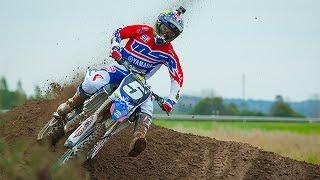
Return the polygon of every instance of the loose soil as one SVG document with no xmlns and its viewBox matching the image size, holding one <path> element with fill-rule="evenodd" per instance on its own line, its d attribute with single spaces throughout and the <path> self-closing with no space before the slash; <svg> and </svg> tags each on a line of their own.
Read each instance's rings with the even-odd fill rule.
<svg viewBox="0 0 320 180">
<path fill-rule="evenodd" d="M 312 179 L 320 179 L 320 166 L 294 160 L 281 156 L 271 152 L 267 152 L 247 144 L 235 142 L 221 141 L 211 138 L 176 132 L 172 130 L 153 125 L 149 130 L 147 137 L 148 144 L 146 149 L 140 156 L 133 158 L 128 156 L 128 146 L 132 136 L 132 127 L 114 136 L 99 153 L 91 163 L 83 165 L 86 168 L 76 168 L 80 171 L 87 171 L 91 179 L 250 179 L 254 180 L 259 179 L 299 179 L 303 180 Z M 59 104 L 73 94 L 74 86 L 60 93 L 57 99 L 30 101 L 20 106 L 5 114 L 0 116 L 0 121 L 5 121 L 0 124 L 0 137 L 5 140 L 8 144 L 12 144 L 19 139 L 23 138 L 30 144 L 29 151 L 35 153 L 32 149 L 33 145 L 37 144 L 36 139 L 37 133 L 41 128 L 50 118 L 51 114 Z M 62 140 L 58 145 L 56 151 L 50 152 L 54 157 L 62 154 L 64 149 Z"/>
</svg>

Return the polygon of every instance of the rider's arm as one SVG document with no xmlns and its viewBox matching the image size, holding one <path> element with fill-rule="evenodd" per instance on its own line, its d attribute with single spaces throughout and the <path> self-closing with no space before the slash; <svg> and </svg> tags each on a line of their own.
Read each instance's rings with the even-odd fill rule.
<svg viewBox="0 0 320 180">
<path fill-rule="evenodd" d="M 171 80 L 171 84 L 170 93 L 167 100 L 172 106 L 175 104 L 176 104 L 180 97 L 180 93 L 182 88 L 184 76 L 183 78 L 183 72 L 180 63 L 179 59 L 174 50 L 172 50 L 171 53 L 174 59 L 174 62 L 172 63 L 167 63 L 166 65 L 168 69 L 170 76 Z"/>
<path fill-rule="evenodd" d="M 118 29 L 113 33 L 111 41 L 111 47 L 120 47 L 121 40 L 129 38 L 133 38 L 142 33 L 146 31 L 152 30 L 152 28 L 146 25 L 130 25 Z"/>
</svg>

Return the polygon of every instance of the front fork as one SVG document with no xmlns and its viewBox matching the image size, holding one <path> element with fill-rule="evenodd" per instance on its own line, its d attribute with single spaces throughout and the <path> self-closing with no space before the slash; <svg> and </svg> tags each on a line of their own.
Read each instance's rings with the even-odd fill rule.
<svg viewBox="0 0 320 180">
<path fill-rule="evenodd" d="M 94 145 L 92 149 L 88 154 L 87 159 L 92 159 L 101 149 L 110 138 L 115 134 L 116 134 L 129 126 L 132 122 L 131 122 L 128 120 L 122 123 L 118 121 L 114 121 L 110 118 L 108 119 L 105 125 L 107 126 L 106 131 L 103 137 Z M 110 123 L 110 124 L 108 123 L 109 121 Z"/>
</svg>

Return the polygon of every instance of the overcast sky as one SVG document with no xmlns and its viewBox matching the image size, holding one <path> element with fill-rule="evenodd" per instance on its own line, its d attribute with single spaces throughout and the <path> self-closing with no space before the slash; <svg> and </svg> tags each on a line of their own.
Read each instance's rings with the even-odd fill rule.
<svg viewBox="0 0 320 180">
<path fill-rule="evenodd" d="M 157 15 L 165 8 L 176 8 L 182 4 L 188 9 L 184 17 L 186 26 L 184 32 L 174 43 L 177 52 L 181 59 L 185 77 L 183 93 L 200 95 L 202 89 L 213 89 L 217 95 L 232 98 L 242 97 L 242 73 L 246 77 L 245 94 L 246 98 L 263 99 L 273 100 L 276 94 L 281 94 L 293 101 L 305 100 L 314 94 L 320 94 L 319 72 L 320 62 L 320 1 L 316 0 L 198 0 L 191 1 L 157 0 L 141 0 L 137 1 L 121 0 L 114 1 L 102 0 L 85 1 L 81 0 L 34 0 L 30 1 L 20 0 L 0 0 L 0 76 L 4 75 L 9 81 L 9 86 L 14 90 L 18 80 L 22 81 L 23 87 L 29 95 L 33 93 L 33 89 L 36 84 L 46 87 L 47 81 L 67 81 L 69 76 L 73 74 L 73 70 L 78 68 L 83 69 L 93 64 L 101 64 L 108 55 L 109 41 L 112 31 L 123 25 L 138 23 L 144 23 L 153 24 Z M 150 81 L 155 91 L 164 96 L 169 93 L 169 80 L 167 71 L 164 66 Z"/>
</svg>

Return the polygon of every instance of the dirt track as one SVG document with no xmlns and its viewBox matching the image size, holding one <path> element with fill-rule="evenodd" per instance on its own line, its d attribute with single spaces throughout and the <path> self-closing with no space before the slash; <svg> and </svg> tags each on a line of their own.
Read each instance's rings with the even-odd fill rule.
<svg viewBox="0 0 320 180">
<path fill-rule="evenodd" d="M 97 156 L 90 165 L 85 165 L 92 179 L 199 179 L 301 179 L 320 179 L 320 166 L 310 164 L 286 158 L 270 152 L 266 152 L 247 144 L 232 142 L 219 141 L 214 139 L 187 134 L 180 133 L 167 129 L 156 126 L 152 126 L 147 136 L 148 144 L 147 148 L 143 154 L 136 158 L 129 158 L 127 155 L 128 149 L 128 144 L 130 140 L 132 131 L 126 131 L 114 137 Z M 11 119 L 8 123 L 0 127 L 0 136 L 10 143 L 21 137 L 26 137 L 31 144 L 35 144 L 36 134 L 41 127 L 49 118 L 51 113 L 62 99 L 66 98 L 68 94 L 59 99 L 51 100 L 30 101 L 22 106 L 16 108 L 3 116 L 0 119 Z M 56 155 L 63 151 L 62 142 L 60 142 L 58 152 L 51 152 Z"/>
</svg>

